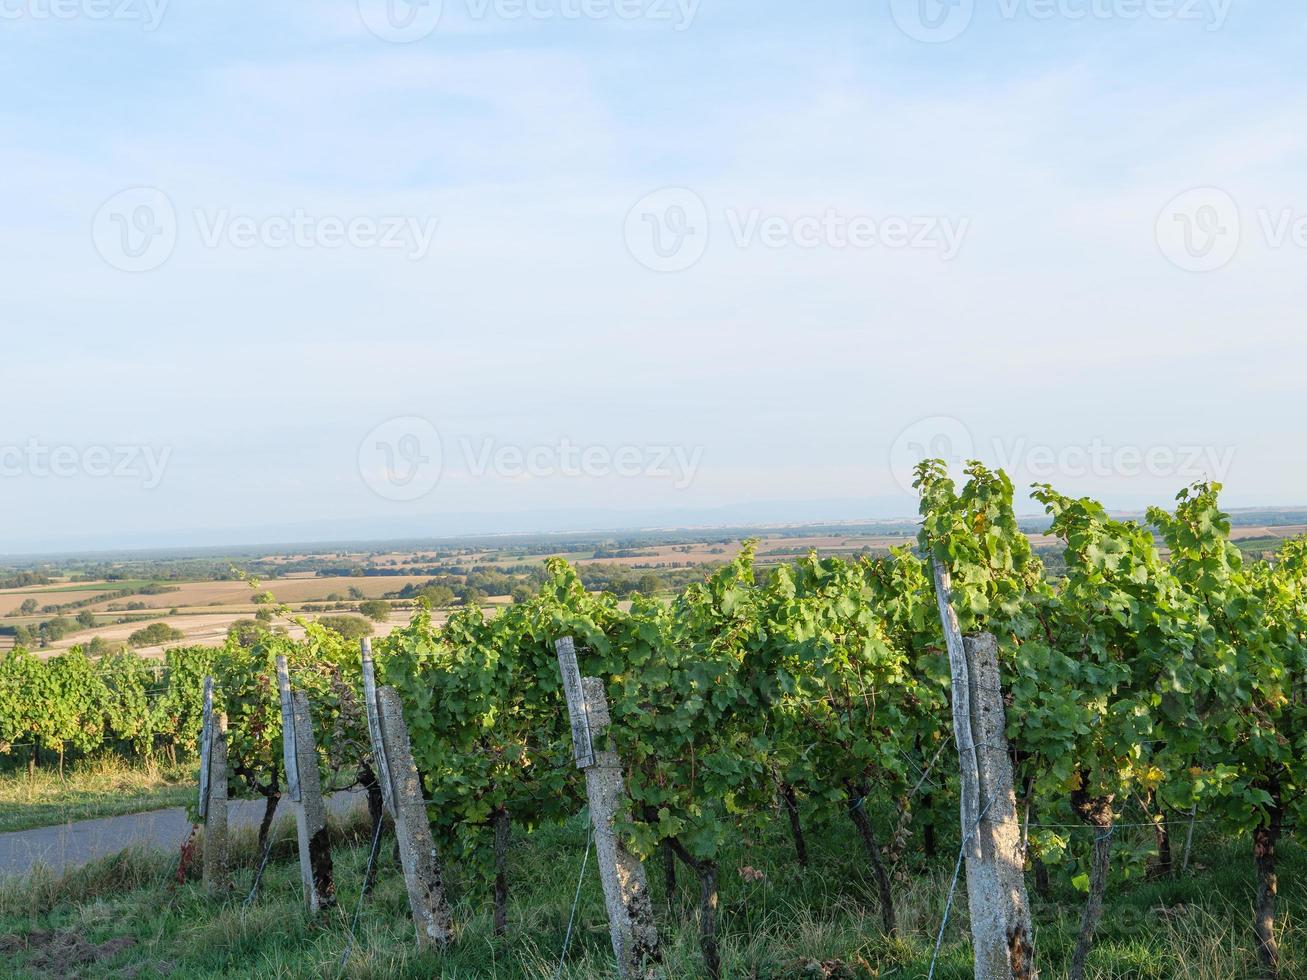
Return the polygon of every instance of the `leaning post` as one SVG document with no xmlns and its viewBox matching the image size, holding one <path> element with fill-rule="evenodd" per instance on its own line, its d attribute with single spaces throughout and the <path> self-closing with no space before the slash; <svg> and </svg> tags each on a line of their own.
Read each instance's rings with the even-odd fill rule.
<svg viewBox="0 0 1307 980">
<path fill-rule="evenodd" d="M 310 712 L 307 697 L 304 693 L 291 691 L 286 657 L 278 655 L 276 662 L 283 728 L 283 757 L 290 799 L 294 805 L 302 882 L 305 898 L 311 913 L 335 906 L 336 901 L 331 854 Z"/>
<path fill-rule="evenodd" d="M 446 897 L 440 864 L 431 832 L 420 778 L 415 763 L 398 693 L 391 687 L 377 688 L 370 639 L 364 638 L 361 643 L 364 698 L 375 771 L 381 787 L 384 805 L 393 818 L 404 877 L 419 947 L 444 947 L 452 937 L 451 911 Z"/>
<path fill-rule="evenodd" d="M 1024 856 L 1005 726 L 1005 711 L 994 635 L 987 633 L 963 637 L 952 602 L 950 571 L 936 558 L 932 562 L 938 607 L 950 665 L 953 723 L 960 762 L 961 818 L 974 958 L 974 980 L 1033 980 L 1036 976 L 1032 924 L 1024 877 Z"/>
<path fill-rule="evenodd" d="M 614 823 L 625 794 L 622 763 L 615 751 L 597 749 L 595 742 L 610 725 L 609 708 L 602 679 L 580 676 L 573 638 L 558 639 L 556 647 L 572 731 L 575 764 L 584 771 L 597 860 L 609 921 L 611 938 L 620 976 L 629 980 L 660 977 L 661 953 L 647 877 L 642 862 L 628 851 L 615 832 Z"/>
<path fill-rule="evenodd" d="M 202 879 L 206 890 L 213 894 L 221 894 L 231 887 L 228 853 L 228 768 L 226 737 L 227 721 L 226 713 L 215 713 L 213 704 L 214 678 L 210 676 L 205 678 L 198 815 L 204 826 Z"/>
</svg>

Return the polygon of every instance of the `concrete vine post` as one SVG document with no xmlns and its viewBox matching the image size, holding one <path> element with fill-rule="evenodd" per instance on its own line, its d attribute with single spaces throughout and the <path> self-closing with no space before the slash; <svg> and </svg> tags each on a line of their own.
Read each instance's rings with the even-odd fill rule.
<svg viewBox="0 0 1307 980">
<path fill-rule="evenodd" d="M 615 752 L 595 749 L 595 741 L 610 725 L 609 707 L 601 679 L 580 676 L 572 637 L 557 640 L 556 647 L 573 735 L 574 757 L 577 767 L 584 771 L 596 855 L 619 975 L 627 980 L 643 980 L 660 976 L 661 953 L 646 872 L 641 861 L 628 851 L 615 832 L 614 823 L 625 793 L 622 762 Z"/>
<path fill-rule="evenodd" d="M 950 664 L 952 713 L 961 776 L 961 819 L 976 980 L 1032 980 L 1038 975 L 1034 962 L 1033 931 L 1024 877 L 1024 853 L 1005 728 L 1005 715 L 995 636 L 986 633 L 964 638 L 953 606 L 949 571 L 937 560 L 932 561 L 938 606 Z"/>
<path fill-rule="evenodd" d="M 225 713 L 215 713 L 213 709 L 214 679 L 210 676 L 205 679 L 198 816 L 204 824 L 202 880 L 206 890 L 212 894 L 221 894 L 231 888 L 228 854 L 228 765 L 226 739 L 227 719 Z"/>
<path fill-rule="evenodd" d="M 451 911 L 445 894 L 441 867 L 432 836 L 420 777 L 413 758 L 411 744 L 403 717 L 401 698 L 392 687 L 377 688 L 370 639 L 361 642 L 364 697 L 375 768 L 385 807 L 393 818 L 405 882 L 419 947 L 443 947 L 450 942 L 452 935 Z"/>
<path fill-rule="evenodd" d="M 336 903 L 333 868 L 309 705 L 305 693 L 291 691 L 286 657 L 280 655 L 276 660 L 283 728 L 283 756 L 290 799 L 294 805 L 302 882 L 306 901 L 312 913 L 333 907 Z"/>
</svg>

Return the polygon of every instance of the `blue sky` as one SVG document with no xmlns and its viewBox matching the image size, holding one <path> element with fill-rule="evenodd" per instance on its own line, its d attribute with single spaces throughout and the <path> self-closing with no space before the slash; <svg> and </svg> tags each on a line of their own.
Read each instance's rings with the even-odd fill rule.
<svg viewBox="0 0 1307 980">
<path fill-rule="evenodd" d="M 0 263 L 3 304 L 0 550 L 249 538 L 259 529 L 424 534 L 760 516 L 770 519 L 909 515 L 915 508 L 906 473 L 919 446 L 1008 466 L 1020 484 L 1038 479 L 1127 508 L 1162 501 L 1202 474 L 1223 478 L 1231 506 L 1307 503 L 1305 93 L 1301 49 L 1307 10 L 1252 0 L 879 0 L 804 4 L 715 0 L 456 0 L 412 9 L 402 0 L 282 5 L 141 0 L 2 0 L 0 77 Z"/>
</svg>

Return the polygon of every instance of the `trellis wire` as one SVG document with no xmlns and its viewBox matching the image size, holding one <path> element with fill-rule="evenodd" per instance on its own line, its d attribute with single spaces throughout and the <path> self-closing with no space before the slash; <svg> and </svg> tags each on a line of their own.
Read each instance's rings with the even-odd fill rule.
<svg viewBox="0 0 1307 980">
<path fill-rule="evenodd" d="M 381 832 L 384 821 L 379 817 L 375 822 L 373 837 L 366 871 L 358 902 L 350 926 L 346 945 L 343 951 L 339 966 L 337 977 L 343 976 L 346 967 L 354 946 L 357 926 L 360 918 L 364 902 L 368 892 L 368 883 L 371 879 L 378 854 Z"/>
<path fill-rule="evenodd" d="M 563 946 L 554 980 L 561 978 L 574 929 L 575 918 L 579 904 L 583 884 L 594 837 L 590 823 L 590 817 L 587 813 L 586 829 L 587 835 L 587 841 L 576 889 L 567 927 Z"/>
<path fill-rule="evenodd" d="M 242 908 L 248 908 L 256 899 L 264 872 L 268 862 L 273 843 L 273 836 L 269 832 L 263 851 L 260 862 L 256 870 L 251 889 L 242 904 Z"/>
<path fill-rule="evenodd" d="M 928 974 L 928 980 L 933 980 L 934 973 L 945 930 L 951 914 L 951 909 L 958 879 L 964 859 L 967 846 L 978 829 L 986 814 L 996 797 L 992 795 L 978 816 L 973 826 L 963 839 L 959 852 L 947 898 L 942 920 L 934 948 Z"/>
</svg>

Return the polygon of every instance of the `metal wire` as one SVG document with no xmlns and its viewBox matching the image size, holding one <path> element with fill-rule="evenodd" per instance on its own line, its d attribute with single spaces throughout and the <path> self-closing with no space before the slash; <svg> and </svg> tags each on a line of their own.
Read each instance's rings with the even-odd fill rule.
<svg viewBox="0 0 1307 980">
<path fill-rule="evenodd" d="M 937 937 L 928 973 L 928 980 L 933 980 L 934 973 L 945 930 L 951 914 L 951 909 L 958 880 L 967 847 L 978 829 L 986 814 L 996 797 L 992 795 L 979 815 L 974 825 L 964 838 L 961 845 L 947 898 L 941 925 Z"/>
<path fill-rule="evenodd" d="M 346 967 L 354 946 L 357 927 L 368 891 L 368 883 L 371 879 L 378 853 L 381 833 L 384 820 L 380 819 L 376 820 L 368 862 L 363 884 L 353 918 L 350 925 L 348 938 L 340 962 L 337 977 L 343 976 Z"/>
<path fill-rule="evenodd" d="M 590 853 L 593 842 L 593 834 L 590 824 L 590 819 L 587 815 L 587 842 L 568 923 L 561 955 L 555 975 L 555 980 L 561 978 L 574 929 L 574 925 Z"/>
</svg>

